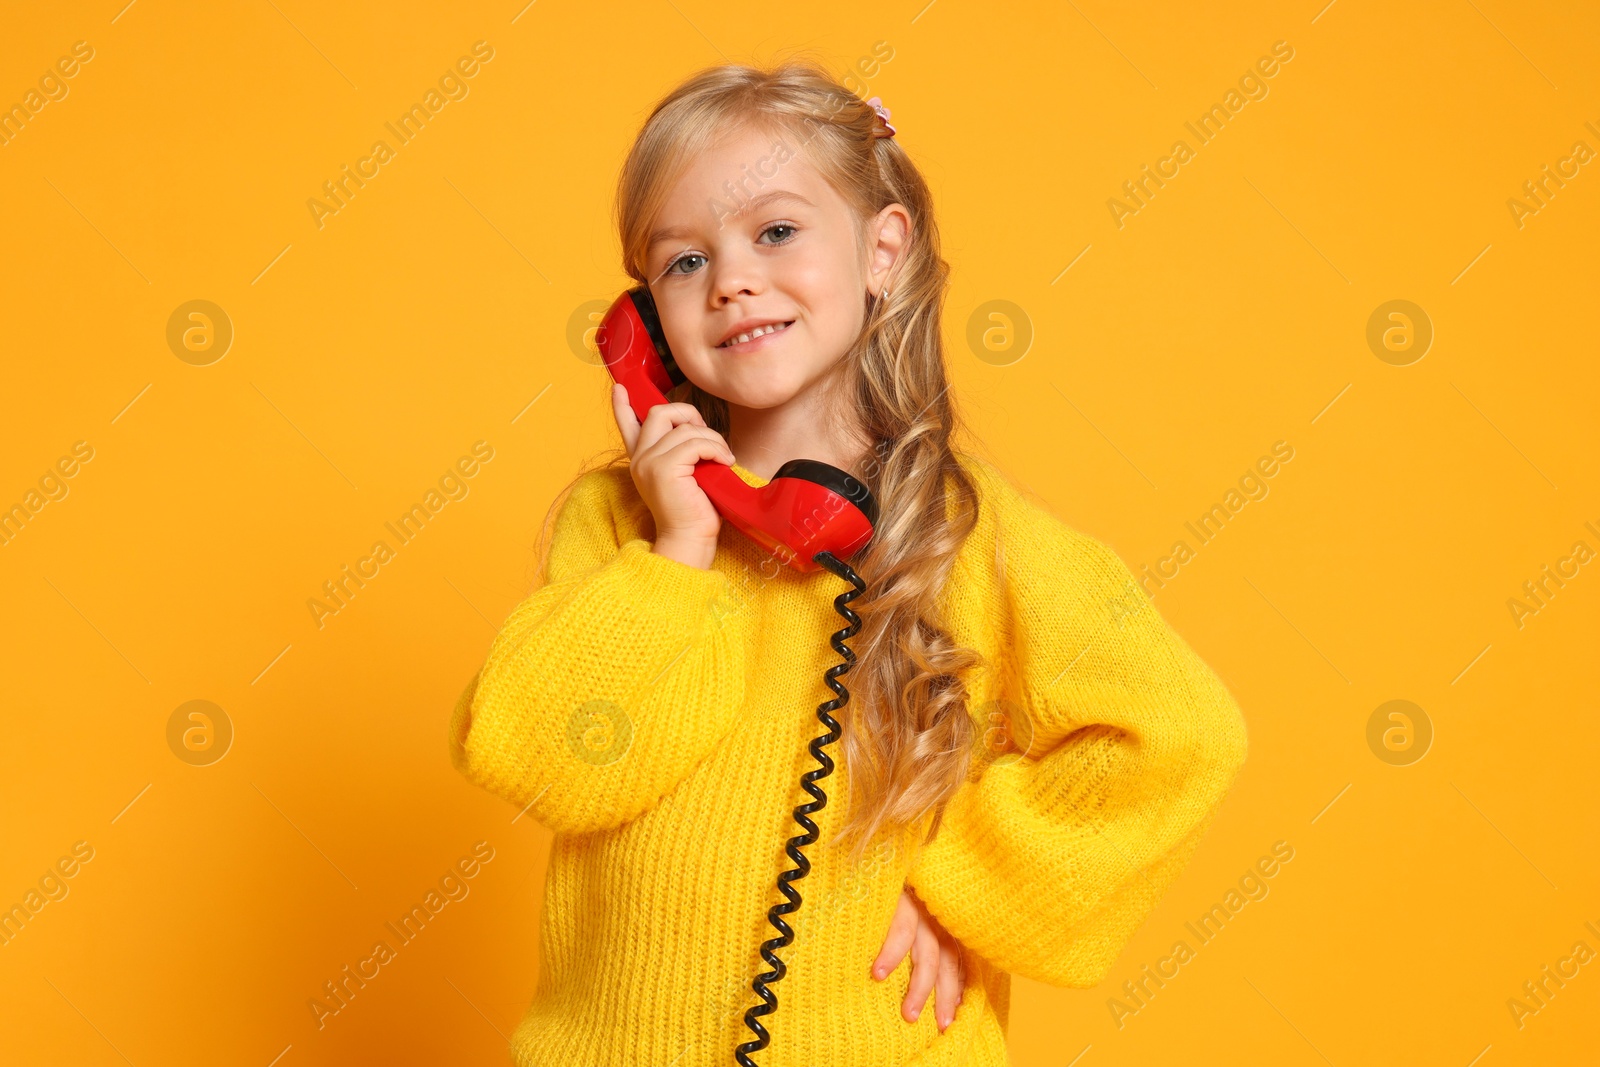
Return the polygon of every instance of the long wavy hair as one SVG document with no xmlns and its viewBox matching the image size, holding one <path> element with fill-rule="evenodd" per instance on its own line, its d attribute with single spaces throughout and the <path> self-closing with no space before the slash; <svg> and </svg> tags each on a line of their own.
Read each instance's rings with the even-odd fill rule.
<svg viewBox="0 0 1600 1067">
<path fill-rule="evenodd" d="M 690 76 L 655 105 L 623 164 L 617 189 L 616 219 L 625 271 L 646 284 L 645 252 L 658 212 L 688 160 L 730 132 L 752 127 L 797 139 L 810 161 L 853 209 L 864 254 L 867 221 L 888 204 L 901 203 L 911 217 L 911 233 L 882 297 L 862 292 L 866 310 L 863 331 L 847 354 L 843 395 L 852 398 L 869 443 L 856 465 L 880 505 L 880 520 L 858 567 L 868 591 L 851 604 L 863 621 L 853 645 L 859 661 L 845 681 L 853 695 L 841 714 L 843 760 L 856 801 L 837 837 L 854 836 L 857 862 L 868 844 L 934 814 L 931 830 L 937 831 L 945 802 L 967 776 L 975 734 L 962 675 L 982 660 L 976 652 L 957 645 L 940 617 L 938 600 L 963 541 L 977 523 L 979 494 L 951 444 L 959 425 L 946 378 L 941 323 L 948 278 L 928 186 L 897 138 L 875 136 L 876 112 L 812 59 L 792 59 L 766 71 L 737 64 L 711 67 Z M 725 436 L 730 428 L 726 402 L 686 381 L 668 399 L 692 402 L 710 427 Z M 624 464 L 624 454 L 604 466 Z"/>
</svg>

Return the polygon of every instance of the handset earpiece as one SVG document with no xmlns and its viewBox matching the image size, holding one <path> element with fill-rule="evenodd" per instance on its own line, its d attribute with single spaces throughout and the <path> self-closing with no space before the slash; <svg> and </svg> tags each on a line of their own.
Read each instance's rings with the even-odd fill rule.
<svg viewBox="0 0 1600 1067">
<path fill-rule="evenodd" d="M 652 407 L 666 403 L 665 393 L 686 380 L 673 357 L 660 324 L 658 312 L 647 287 L 639 286 L 620 295 L 603 318 L 596 334 L 596 344 L 613 379 L 626 389 L 632 409 L 641 422 Z"/>
</svg>

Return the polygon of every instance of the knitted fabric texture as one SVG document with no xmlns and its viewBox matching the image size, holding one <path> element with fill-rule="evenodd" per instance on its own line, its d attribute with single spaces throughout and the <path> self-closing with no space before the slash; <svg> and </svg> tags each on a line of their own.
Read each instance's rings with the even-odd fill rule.
<svg viewBox="0 0 1600 1067">
<path fill-rule="evenodd" d="M 831 573 L 795 573 L 725 522 L 710 570 L 652 553 L 653 524 L 624 467 L 585 473 L 557 515 L 544 585 L 513 610 L 450 716 L 450 755 L 457 770 L 554 831 L 541 916 L 537 988 L 509 1049 L 518 1067 L 725 1066 L 752 1033 L 743 1022 L 761 960 L 779 873 L 793 866 L 782 846 L 800 831 L 791 810 L 808 799 L 799 777 L 817 764 L 805 746 L 824 730 L 814 709 L 831 695 L 822 673 L 839 660 L 826 637 L 843 625 L 831 602 L 847 586 Z M 772 1043 L 752 1058 L 765 1067 L 1003 1067 L 1012 973 L 1059 987 L 1094 987 L 1192 855 L 1247 756 L 1245 721 L 1226 687 L 1157 613 L 1114 551 L 1064 524 L 981 459 L 961 457 L 980 490 L 979 518 L 941 595 L 946 626 L 986 661 L 965 677 L 978 743 L 967 779 L 949 801 L 935 838 L 923 845 L 932 816 L 849 862 L 847 841 L 829 846 L 852 802 L 840 744 L 828 746 L 837 769 L 820 783 L 828 796 L 800 894 L 775 1013 L 762 1018 Z M 966 948 L 966 987 L 952 1026 L 939 1033 L 931 996 L 915 1024 L 899 1014 L 913 968 L 909 956 L 881 982 L 869 974 L 906 885 Z M 765 481 L 734 467 L 748 485 Z"/>
</svg>

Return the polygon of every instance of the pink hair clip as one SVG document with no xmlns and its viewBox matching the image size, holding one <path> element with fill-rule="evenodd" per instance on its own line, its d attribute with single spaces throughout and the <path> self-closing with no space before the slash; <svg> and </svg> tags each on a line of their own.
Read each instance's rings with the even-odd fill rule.
<svg viewBox="0 0 1600 1067">
<path fill-rule="evenodd" d="M 887 134 L 877 134 L 877 136 L 894 136 L 896 129 L 889 123 L 890 111 L 882 105 L 881 99 L 875 96 L 865 102 L 874 109 L 883 125 L 888 130 Z"/>
</svg>

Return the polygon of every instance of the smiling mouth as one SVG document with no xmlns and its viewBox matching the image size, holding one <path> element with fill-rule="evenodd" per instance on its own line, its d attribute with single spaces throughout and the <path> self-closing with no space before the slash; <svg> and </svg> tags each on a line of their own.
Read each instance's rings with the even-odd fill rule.
<svg viewBox="0 0 1600 1067">
<path fill-rule="evenodd" d="M 739 334 L 716 346 L 720 348 L 727 348 L 773 333 L 780 332 L 792 325 L 794 320 L 756 328 L 754 330 Z"/>
</svg>

